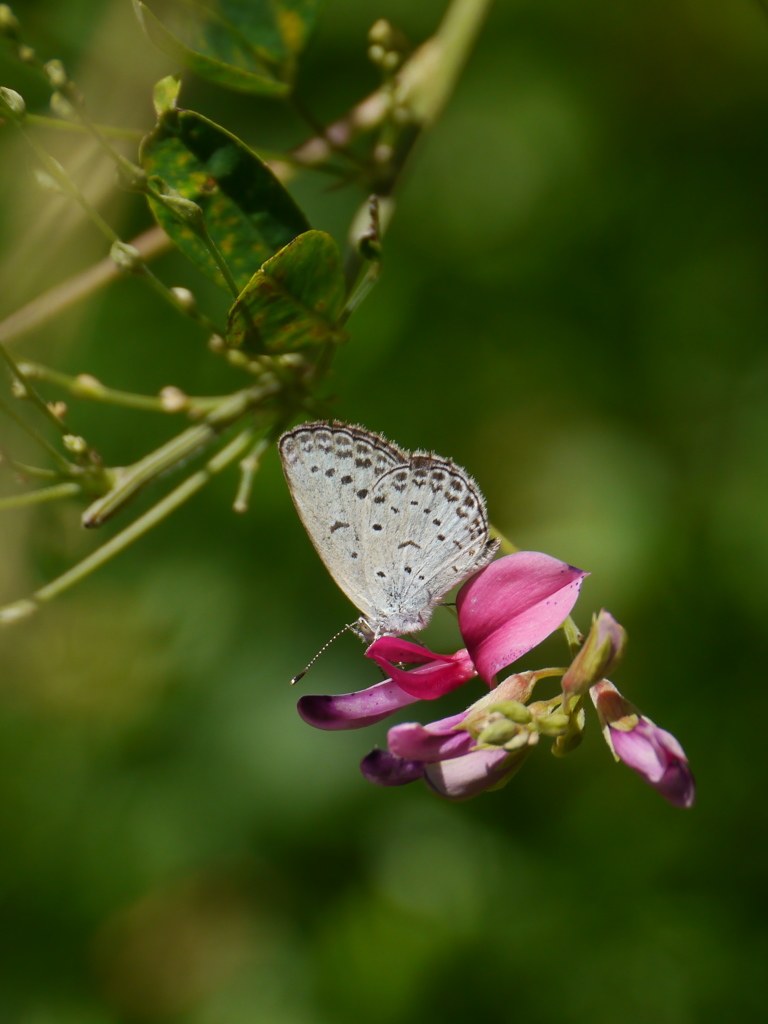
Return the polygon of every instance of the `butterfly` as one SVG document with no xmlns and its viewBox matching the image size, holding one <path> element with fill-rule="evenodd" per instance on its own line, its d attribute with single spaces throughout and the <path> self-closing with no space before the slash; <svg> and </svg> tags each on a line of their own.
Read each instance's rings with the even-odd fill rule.
<svg viewBox="0 0 768 1024">
<path fill-rule="evenodd" d="M 338 422 L 319 421 L 300 425 L 281 435 L 278 448 L 293 501 L 309 537 L 335 582 L 362 614 L 351 628 L 366 641 L 416 632 L 427 625 L 434 609 L 448 591 L 491 561 L 501 542 L 490 539 L 484 498 L 472 478 L 452 461 L 421 451 L 410 453 L 365 428 Z"/>
</svg>

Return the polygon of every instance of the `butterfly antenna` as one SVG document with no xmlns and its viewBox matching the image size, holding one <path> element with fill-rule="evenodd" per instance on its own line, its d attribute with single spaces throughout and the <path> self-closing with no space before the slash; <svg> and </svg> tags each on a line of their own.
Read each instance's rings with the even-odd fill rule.
<svg viewBox="0 0 768 1024">
<path fill-rule="evenodd" d="M 353 624 L 347 624 L 341 629 L 325 643 L 310 661 L 305 668 L 291 679 L 291 685 L 294 685 L 304 677 L 309 670 L 319 658 L 335 640 L 345 632 L 352 629 Z"/>
</svg>

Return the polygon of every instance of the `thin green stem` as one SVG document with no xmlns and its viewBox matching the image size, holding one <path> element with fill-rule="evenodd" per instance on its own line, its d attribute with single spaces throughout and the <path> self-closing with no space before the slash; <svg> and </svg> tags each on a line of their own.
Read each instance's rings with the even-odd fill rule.
<svg viewBox="0 0 768 1024">
<path fill-rule="evenodd" d="M 82 299 L 87 298 L 123 274 L 110 257 L 105 257 L 96 264 L 53 287 L 13 313 L 0 323 L 0 343 L 7 343 L 41 326 Z M 174 247 L 172 241 L 158 225 L 133 238 L 129 244 L 140 253 L 146 263 Z"/>
<path fill-rule="evenodd" d="M 0 510 L 6 510 L 60 499 L 73 496 L 81 493 L 82 488 L 77 482 L 62 483 L 21 494 L 0 498 Z"/>
<path fill-rule="evenodd" d="M 380 275 L 381 269 L 381 261 L 371 261 L 366 269 L 348 300 L 339 319 L 339 324 L 344 324 L 352 315 L 366 298 L 376 283 Z"/>
<path fill-rule="evenodd" d="M 125 469 L 117 471 L 117 482 L 107 493 L 92 504 L 83 514 L 82 523 L 87 528 L 99 526 L 115 513 L 144 486 L 161 474 L 177 465 L 214 441 L 217 436 L 234 423 L 253 407 L 279 391 L 280 385 L 276 382 L 256 386 L 237 392 L 223 400 L 217 407 L 208 414 L 203 422 L 190 427 L 136 463 Z"/>
<path fill-rule="evenodd" d="M 66 425 L 52 410 L 32 385 L 27 377 L 4 346 L 0 343 L 0 357 L 4 360 L 10 371 L 24 391 L 23 397 L 29 399 L 56 428 L 60 432 L 64 435 L 70 433 Z"/>
<path fill-rule="evenodd" d="M 0 626 L 11 624 L 35 612 L 42 603 L 49 601 L 79 582 L 131 545 L 135 541 L 147 533 L 204 487 L 212 477 L 223 470 L 241 456 L 253 440 L 253 430 L 247 427 L 214 456 L 198 471 L 190 476 L 169 494 L 125 529 L 69 570 L 34 593 L 31 597 L 0 608 Z"/>
<path fill-rule="evenodd" d="M 56 385 L 75 397 L 143 411 L 161 412 L 167 414 L 208 412 L 221 405 L 227 396 L 182 396 L 178 403 L 169 402 L 162 394 L 158 396 L 142 395 L 110 388 L 104 385 L 93 376 L 86 374 L 71 376 L 41 364 L 24 362 L 18 365 L 28 379 L 40 380 Z"/>
<path fill-rule="evenodd" d="M 64 168 L 40 146 L 36 139 L 27 132 L 19 125 L 23 137 L 46 170 L 65 193 L 71 196 L 80 206 L 97 228 L 111 244 L 120 240 L 117 234 L 98 212 L 70 177 Z"/>
<path fill-rule="evenodd" d="M 199 236 L 205 245 L 214 260 L 232 295 L 235 300 L 239 299 L 240 290 L 227 263 L 215 242 L 214 242 L 205 226 Z"/>
<path fill-rule="evenodd" d="M 49 116 L 27 113 L 26 121 L 30 126 L 72 133 L 84 133 L 89 130 L 83 124 Z M 145 133 L 140 130 L 116 127 L 99 124 L 93 126 L 104 136 L 136 142 L 140 142 Z"/>
<path fill-rule="evenodd" d="M 9 416 L 37 443 L 48 452 L 63 472 L 68 476 L 72 476 L 78 468 L 68 460 L 40 433 L 0 397 L 0 408 Z"/>
</svg>

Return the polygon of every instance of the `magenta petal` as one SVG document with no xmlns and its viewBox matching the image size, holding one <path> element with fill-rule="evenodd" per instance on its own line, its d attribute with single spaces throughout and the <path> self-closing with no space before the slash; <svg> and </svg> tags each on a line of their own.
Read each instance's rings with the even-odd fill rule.
<svg viewBox="0 0 768 1024">
<path fill-rule="evenodd" d="M 454 758 L 469 752 L 476 743 L 470 733 L 454 728 L 466 718 L 466 711 L 461 713 L 425 726 L 418 723 L 405 723 L 394 726 L 388 732 L 388 747 L 391 753 L 406 759 L 433 762 L 449 758 Z"/>
<path fill-rule="evenodd" d="M 426 781 L 436 792 L 450 800 L 464 800 L 476 795 L 501 782 L 508 773 L 511 756 L 505 750 L 479 750 L 454 758 L 427 765 L 424 776 Z"/>
<path fill-rule="evenodd" d="M 466 650 L 462 649 L 453 655 L 439 655 L 407 642 L 401 642 L 417 648 L 423 661 L 429 660 L 429 664 L 420 664 L 412 669 L 402 669 L 383 658 L 377 652 L 369 654 L 375 644 L 365 653 L 374 659 L 383 671 L 387 672 L 400 688 L 417 699 L 436 699 L 455 689 L 476 675 L 476 670 Z"/>
<path fill-rule="evenodd" d="M 397 662 L 418 664 L 436 661 L 450 661 L 452 656 L 434 653 L 423 646 L 397 637 L 389 636 L 384 636 L 373 642 L 365 651 L 365 656 L 378 662 Z"/>
<path fill-rule="evenodd" d="M 400 708 L 415 702 L 418 698 L 406 692 L 390 679 L 353 693 L 329 696 L 321 695 L 306 695 L 299 699 L 297 706 L 298 712 L 305 722 L 317 728 L 328 730 L 340 730 L 361 728 L 381 721 Z"/>
<path fill-rule="evenodd" d="M 361 772 L 368 781 L 381 786 L 393 786 L 404 785 L 423 777 L 425 767 L 423 762 L 405 759 L 394 755 L 385 750 L 373 749 L 360 763 Z"/>
<path fill-rule="evenodd" d="M 567 618 L 577 599 L 582 581 L 587 573 L 545 554 L 536 552 L 516 552 L 493 562 L 470 579 L 460 590 L 457 599 L 459 625 L 470 655 L 481 677 L 490 684 L 499 670 L 512 663 L 541 642 Z"/>
</svg>

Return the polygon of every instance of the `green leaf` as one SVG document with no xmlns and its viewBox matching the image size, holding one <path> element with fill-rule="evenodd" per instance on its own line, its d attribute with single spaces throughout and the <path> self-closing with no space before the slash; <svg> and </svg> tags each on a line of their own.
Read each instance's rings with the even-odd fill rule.
<svg viewBox="0 0 768 1024">
<path fill-rule="evenodd" d="M 243 288 L 260 265 L 295 237 L 308 229 L 308 222 L 289 194 L 265 164 L 239 139 L 200 115 L 170 106 L 162 113 L 153 132 L 144 139 L 140 153 L 141 165 L 151 178 L 160 178 L 185 198 L 199 205 L 203 210 L 208 231 L 227 263 L 239 288 Z M 195 234 L 160 203 L 150 197 L 149 202 L 156 219 L 178 246 L 205 274 L 224 286 L 220 272 L 205 246 Z M 160 93 L 166 97 L 169 89 L 161 89 Z"/>
<path fill-rule="evenodd" d="M 285 96 L 290 90 L 295 74 L 297 56 L 303 48 L 312 29 L 322 0 L 152 0 L 148 3 L 134 0 L 134 7 L 145 32 L 158 48 L 200 76 L 228 88 L 262 95 Z"/>
<path fill-rule="evenodd" d="M 326 232 L 311 230 L 296 238 L 267 262 L 251 279 L 230 311 L 227 328 L 227 343 L 251 352 L 283 353 L 345 340 L 346 334 L 338 322 L 344 306 L 346 288 L 340 251 L 334 240 Z"/>
</svg>

